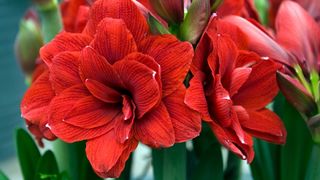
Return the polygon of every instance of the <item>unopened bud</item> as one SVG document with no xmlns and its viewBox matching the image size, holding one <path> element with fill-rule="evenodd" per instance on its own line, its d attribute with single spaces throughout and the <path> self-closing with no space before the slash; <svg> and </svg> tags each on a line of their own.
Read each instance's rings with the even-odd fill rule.
<svg viewBox="0 0 320 180">
<path fill-rule="evenodd" d="M 18 35 L 17 33 L 15 44 L 15 52 L 17 60 L 18 60 L 23 71 L 26 75 L 30 75 L 33 71 L 35 66 L 35 62 L 39 54 L 39 50 L 40 48 L 43 44 L 39 22 L 38 22 L 34 12 L 30 10 L 26 13 L 25 17 L 21 20 Z"/>
</svg>

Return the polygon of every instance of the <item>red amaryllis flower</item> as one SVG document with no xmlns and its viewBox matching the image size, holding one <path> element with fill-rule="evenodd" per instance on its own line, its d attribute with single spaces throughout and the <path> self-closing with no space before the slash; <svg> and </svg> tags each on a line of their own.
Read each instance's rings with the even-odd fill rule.
<svg viewBox="0 0 320 180">
<path fill-rule="evenodd" d="M 206 31 L 198 44 L 192 66 L 192 72 L 194 76 L 187 91 L 185 102 L 193 109 L 201 113 L 203 120 L 207 122 L 221 144 L 242 158 L 251 162 L 254 156 L 252 136 L 274 143 L 284 143 L 286 138 L 286 131 L 281 121 L 277 115 L 264 107 L 276 96 L 278 89 L 276 83 L 276 72 L 280 65 L 270 60 L 263 60 L 256 53 L 244 50 L 240 50 L 227 34 L 223 34 L 224 30 L 220 29 L 221 25 L 218 20 L 212 20 Z"/>
<path fill-rule="evenodd" d="M 287 69 L 286 74 L 279 72 L 277 78 L 280 89 L 286 97 L 288 101 L 292 103 L 300 112 L 306 115 L 309 126 L 316 126 L 314 127 L 310 127 L 312 131 L 318 128 L 317 122 L 319 118 L 316 118 L 315 122 L 310 122 L 309 118 L 318 113 L 319 91 L 319 71 L 320 49 L 320 28 L 314 19 L 298 4 L 292 1 L 284 1 L 280 7 L 276 19 L 276 33 L 275 38 L 273 38 L 265 32 L 243 19 L 238 17 L 229 17 L 223 20 L 236 28 L 241 28 L 242 33 L 247 37 L 248 48 L 263 56 L 272 58 L 286 65 Z M 313 134 L 320 134 L 318 131 Z M 231 32 L 231 36 L 236 37 Z M 320 137 L 316 141 L 320 142 Z"/>
<path fill-rule="evenodd" d="M 135 5 L 129 0 L 99 0 L 92 5 L 88 23 L 83 33 L 68 33 L 64 32 L 56 36 L 54 40 L 41 49 L 41 57 L 49 68 L 49 81 L 46 85 L 52 87 L 55 96 L 51 102 L 48 111 L 48 126 L 56 136 L 67 142 L 73 142 L 87 140 L 86 152 L 88 158 L 97 174 L 103 177 L 118 177 L 123 169 L 128 156 L 136 147 L 139 141 L 152 147 L 168 147 L 177 142 L 183 142 L 193 138 L 199 134 L 201 121 L 197 113 L 189 108 L 184 103 L 185 89 L 183 85 L 183 81 L 189 69 L 193 55 L 192 46 L 186 42 L 179 42 L 173 35 L 157 36 L 149 35 L 149 29 L 146 21 Z M 49 92 L 47 89 L 39 87 L 32 97 L 25 98 L 23 116 L 34 111 L 39 111 L 42 106 L 38 106 L 41 96 Z M 34 101 L 28 100 L 34 98 Z"/>
</svg>

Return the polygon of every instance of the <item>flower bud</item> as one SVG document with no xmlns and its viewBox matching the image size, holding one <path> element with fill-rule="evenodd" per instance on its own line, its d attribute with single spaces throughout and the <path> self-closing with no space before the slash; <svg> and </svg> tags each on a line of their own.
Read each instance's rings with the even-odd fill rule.
<svg viewBox="0 0 320 180">
<path fill-rule="evenodd" d="M 210 0 L 194 0 L 191 5 L 189 9 L 185 19 L 180 28 L 180 37 L 184 40 L 186 40 L 194 44 L 197 42 L 203 32 L 208 23 L 210 16 L 211 13 Z"/>
<path fill-rule="evenodd" d="M 184 0 L 149 0 L 150 3 L 157 13 L 170 24 L 179 24 L 183 21 L 184 15 Z"/>
<path fill-rule="evenodd" d="M 41 32 L 38 20 L 34 11 L 33 10 L 29 10 L 21 21 L 20 24 L 19 31 L 16 37 L 15 46 L 15 51 L 16 57 L 19 62 L 22 69 L 25 74 L 28 75 L 32 74 L 33 71 L 35 66 L 35 62 L 38 56 L 40 47 L 44 44 L 42 39 Z"/>
<path fill-rule="evenodd" d="M 317 113 L 317 105 L 312 96 L 305 88 L 305 87 L 301 85 L 299 81 L 287 75 L 280 72 L 279 73 L 278 71 L 276 76 L 278 85 L 281 91 L 289 102 L 301 113 L 305 115 L 308 117 L 312 116 Z"/>
</svg>

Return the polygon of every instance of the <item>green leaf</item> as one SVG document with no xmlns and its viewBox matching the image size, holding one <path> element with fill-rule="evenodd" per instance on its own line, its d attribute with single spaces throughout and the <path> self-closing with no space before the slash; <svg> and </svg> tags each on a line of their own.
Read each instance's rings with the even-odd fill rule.
<svg viewBox="0 0 320 180">
<path fill-rule="evenodd" d="M 177 180 L 186 179 L 186 145 L 185 143 L 181 143 L 179 144 L 175 144 L 173 147 L 165 149 L 153 149 L 152 152 L 152 160 L 155 180 Z"/>
<path fill-rule="evenodd" d="M 44 179 L 49 180 L 58 179 L 59 175 L 59 171 L 57 162 L 53 153 L 51 150 L 49 150 L 44 153 L 44 154 L 40 159 L 38 162 L 35 177 L 36 180 L 42 180 Z"/>
<path fill-rule="evenodd" d="M 255 139 L 254 144 L 255 156 L 253 161 L 250 165 L 251 172 L 254 179 L 265 180 L 275 179 L 279 179 L 280 175 L 279 173 L 280 169 L 280 148 L 277 146 L 261 140 Z"/>
<path fill-rule="evenodd" d="M 231 180 L 238 180 L 240 179 L 241 171 L 241 159 L 233 153 L 229 151 L 228 154 L 227 166 L 224 172 L 224 179 Z"/>
<path fill-rule="evenodd" d="M 153 34 L 170 34 L 169 30 L 164 27 L 157 19 L 150 14 L 148 14 L 148 22 L 150 29 Z"/>
<path fill-rule="evenodd" d="M 223 163 L 222 159 L 221 146 L 214 136 L 211 130 L 208 126 L 207 124 L 203 124 L 202 129 L 200 136 L 196 138 L 193 140 L 194 150 L 198 160 L 197 163 L 195 170 L 194 168 L 194 173 L 192 177 L 192 179 L 197 180 L 203 180 L 212 179 L 213 176 L 215 180 L 222 180 L 223 178 Z"/>
<path fill-rule="evenodd" d="M 311 159 L 310 159 L 305 179 L 308 180 L 316 180 L 320 179 L 320 147 L 315 145 L 314 144 L 313 149 Z"/>
<path fill-rule="evenodd" d="M 58 177 L 59 180 L 71 180 L 71 179 L 68 173 L 66 172 L 68 171 L 64 171 L 60 173 Z"/>
<path fill-rule="evenodd" d="M 38 161 L 40 158 L 40 153 L 34 141 L 30 135 L 24 130 L 19 128 L 16 132 L 16 139 L 17 151 L 20 164 L 20 166 L 23 176 L 25 180 L 30 180 L 34 179 L 35 174 Z"/>
<path fill-rule="evenodd" d="M 287 130 L 287 138 L 285 146 L 279 146 L 281 149 L 280 161 L 281 167 L 281 179 L 287 179 L 294 180 L 305 179 L 306 171 L 311 154 L 312 150 L 313 144 L 312 138 L 304 120 L 303 119 L 296 109 L 289 104 L 282 95 L 281 95 L 276 98 L 274 105 L 274 110 L 280 117 L 283 121 Z"/>
<path fill-rule="evenodd" d="M 0 180 L 9 180 L 9 179 L 0 169 Z"/>
</svg>

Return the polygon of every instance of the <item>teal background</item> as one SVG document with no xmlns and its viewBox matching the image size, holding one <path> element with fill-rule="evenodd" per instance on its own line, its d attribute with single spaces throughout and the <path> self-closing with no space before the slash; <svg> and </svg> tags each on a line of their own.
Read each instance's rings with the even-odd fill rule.
<svg viewBox="0 0 320 180">
<path fill-rule="evenodd" d="M 25 127 L 23 120 L 20 116 L 20 112 L 19 107 L 21 99 L 26 88 L 24 81 L 24 77 L 21 71 L 15 58 L 13 49 L 15 37 L 17 33 L 20 19 L 23 15 L 25 11 L 30 4 L 30 0 L 0 0 L 0 161 L 5 160 L 11 157 L 15 156 L 14 139 L 14 130 L 19 127 Z"/>
</svg>

